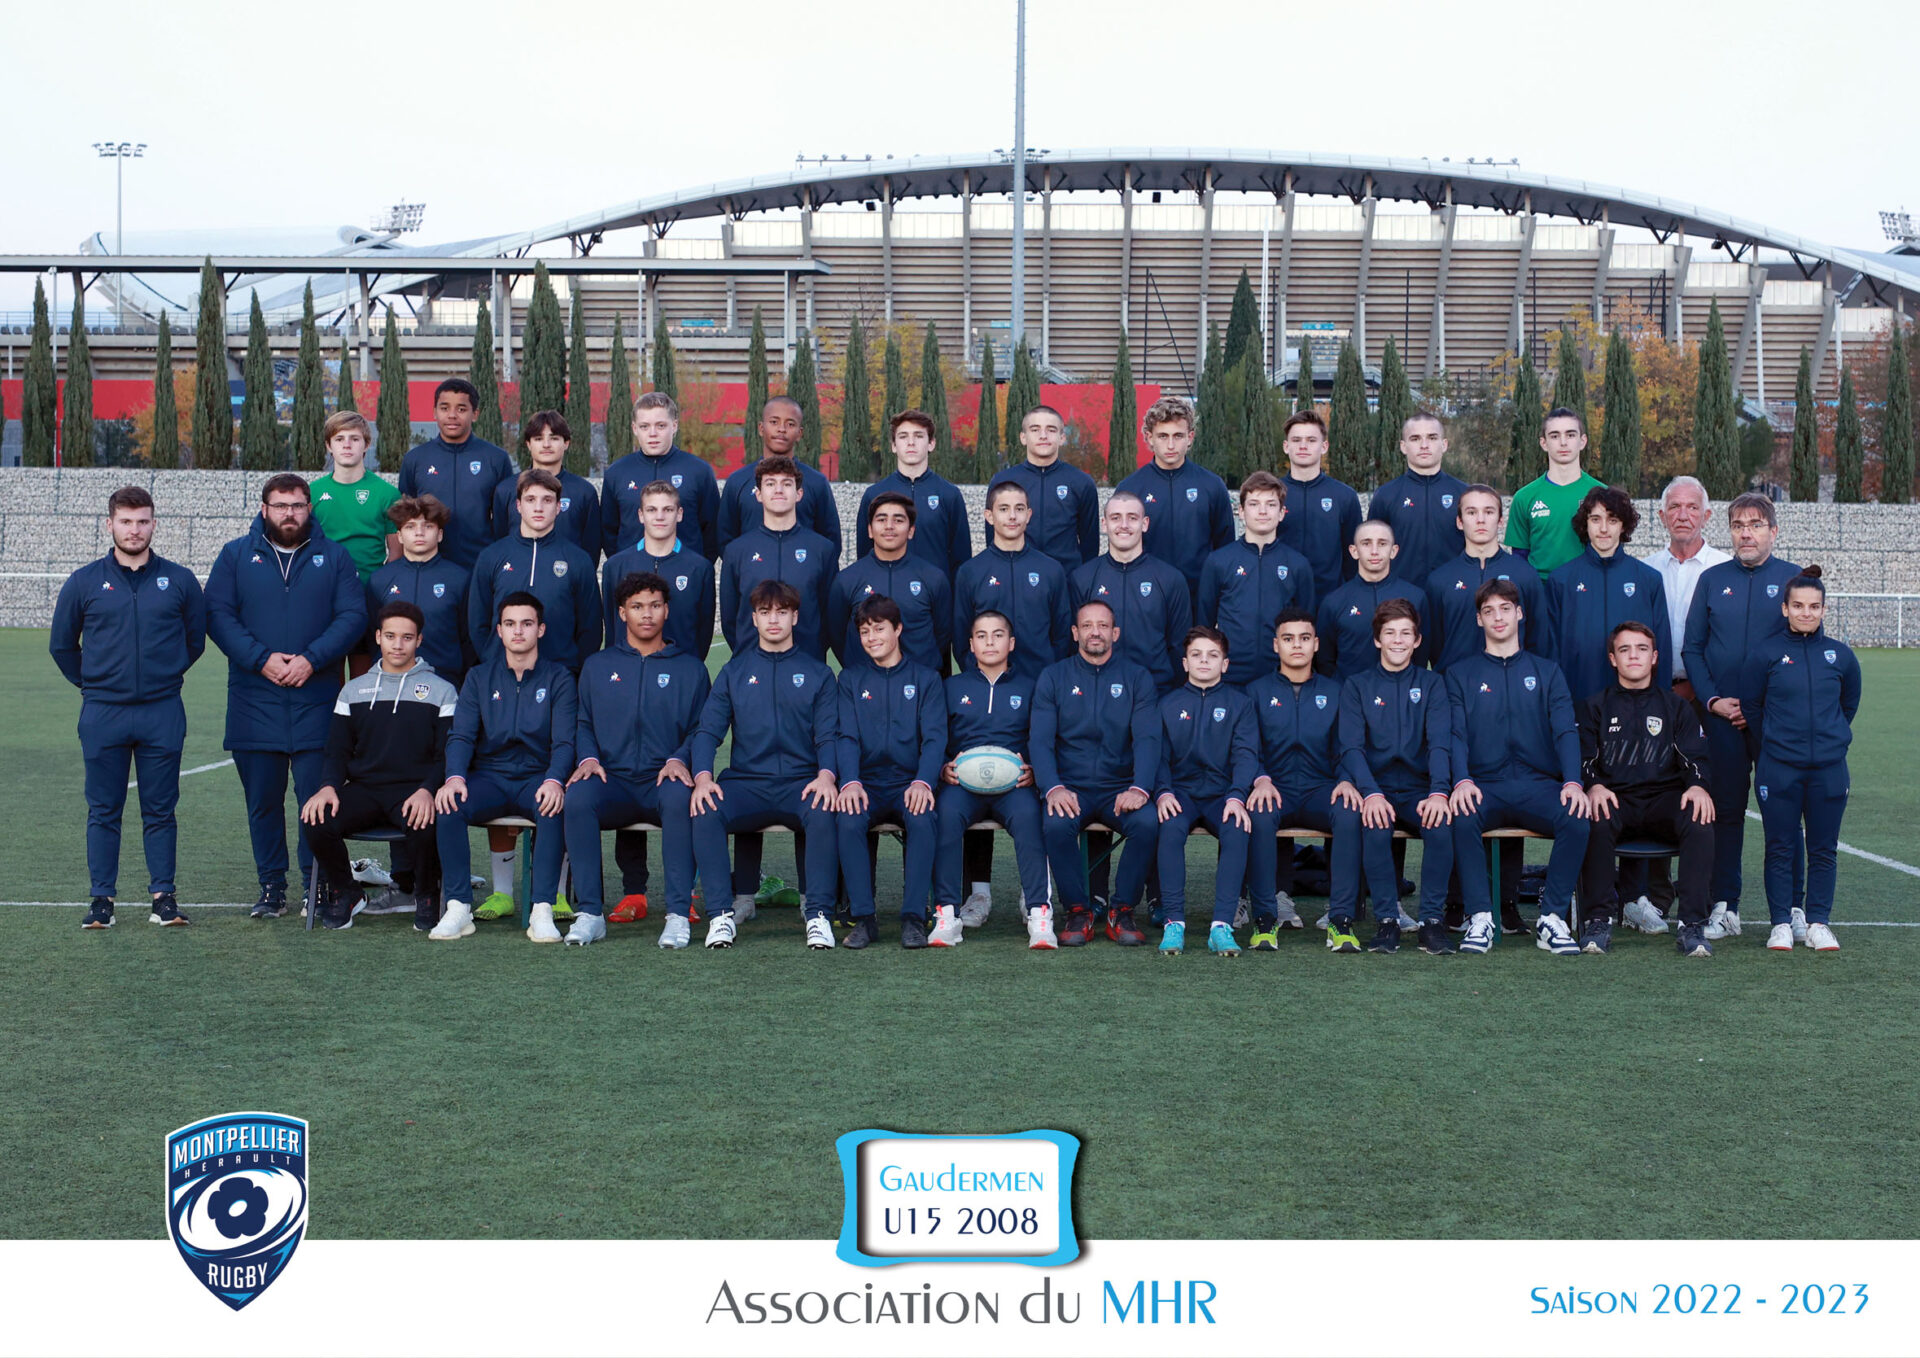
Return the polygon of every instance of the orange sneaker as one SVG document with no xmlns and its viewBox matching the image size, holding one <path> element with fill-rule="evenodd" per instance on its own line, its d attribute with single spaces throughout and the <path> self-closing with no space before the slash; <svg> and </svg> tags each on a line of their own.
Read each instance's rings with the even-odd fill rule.
<svg viewBox="0 0 1920 1358">
<path fill-rule="evenodd" d="M 646 919 L 648 908 L 648 901 L 645 894 L 632 894 L 624 897 L 608 917 L 608 923 L 632 923 Z"/>
<path fill-rule="evenodd" d="M 689 911 L 689 923 L 699 923 L 702 918 L 701 906 L 702 900 L 702 894 L 700 888 L 696 886 L 691 893 L 691 901 Z"/>
</svg>

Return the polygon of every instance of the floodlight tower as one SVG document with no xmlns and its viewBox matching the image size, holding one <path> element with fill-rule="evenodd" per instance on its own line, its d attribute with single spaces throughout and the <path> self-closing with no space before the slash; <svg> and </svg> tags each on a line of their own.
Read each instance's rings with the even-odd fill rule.
<svg viewBox="0 0 1920 1358">
<path fill-rule="evenodd" d="M 116 160 L 116 226 L 115 255 L 124 255 L 123 209 L 123 161 L 128 158 L 142 158 L 147 143 L 109 142 L 92 143 L 98 156 Z M 121 279 L 116 275 L 113 284 L 119 318 L 124 324 L 124 292 Z"/>
<path fill-rule="evenodd" d="M 1016 82 L 1014 106 L 1013 183 L 1013 216 L 1011 246 L 1011 339 L 1016 348 L 1024 340 L 1025 242 L 1024 220 L 1026 151 L 1024 125 L 1024 68 L 1026 0 L 1016 0 Z"/>
<path fill-rule="evenodd" d="M 1904 209 L 1897 212 L 1881 211 L 1879 215 L 1884 235 L 1899 246 L 1902 253 L 1920 253 L 1920 234 L 1916 234 L 1911 215 Z"/>
</svg>

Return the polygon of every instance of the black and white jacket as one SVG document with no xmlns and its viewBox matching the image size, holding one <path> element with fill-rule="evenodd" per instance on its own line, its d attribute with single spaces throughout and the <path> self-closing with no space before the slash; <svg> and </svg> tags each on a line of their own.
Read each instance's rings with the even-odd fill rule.
<svg viewBox="0 0 1920 1358">
<path fill-rule="evenodd" d="M 323 770 L 323 784 L 339 788 L 349 781 L 389 790 L 402 799 L 416 789 L 436 790 L 444 780 L 445 751 L 458 697 L 456 689 L 424 661 L 419 661 L 403 675 L 387 674 L 379 664 L 342 687 L 333 711 Z"/>
<path fill-rule="evenodd" d="M 1587 785 L 1603 784 L 1616 793 L 1650 796 L 1708 785 L 1708 749 L 1703 727 L 1692 705 L 1668 688 L 1652 685 L 1645 689 L 1627 690 L 1614 683 L 1581 703 L 1578 711 L 1583 779 Z"/>
</svg>

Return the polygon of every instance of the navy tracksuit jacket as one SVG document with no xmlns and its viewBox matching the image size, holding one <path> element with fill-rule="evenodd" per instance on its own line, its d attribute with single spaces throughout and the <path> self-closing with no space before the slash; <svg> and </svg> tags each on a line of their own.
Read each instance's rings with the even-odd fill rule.
<svg viewBox="0 0 1920 1358">
<path fill-rule="evenodd" d="M 1313 569 L 1304 556 L 1280 541 L 1263 546 L 1250 543 L 1243 538 L 1211 554 L 1201 569 L 1195 620 L 1223 631 L 1229 640 L 1227 681 L 1243 688 L 1277 664 L 1273 646 L 1276 616 L 1282 609 L 1296 606 L 1314 612 L 1317 597 Z M 1169 644 L 1179 647 L 1177 636 Z"/>
<path fill-rule="evenodd" d="M 747 533 L 762 528 L 763 512 L 757 497 L 754 476 L 757 460 L 745 464 L 729 476 L 720 488 L 717 519 L 717 542 L 721 558 L 732 543 Z M 831 542 L 833 563 L 837 567 L 843 541 L 841 524 L 832 486 L 818 470 L 799 462 L 802 496 L 795 507 L 798 526 L 813 532 Z"/>
<path fill-rule="evenodd" d="M 1012 623 L 1016 644 L 1009 662 L 1014 672 L 1033 680 L 1050 664 L 1072 651 L 1068 578 L 1057 560 L 1038 549 L 1029 537 L 1028 544 L 1015 554 L 991 543 L 963 566 L 953 583 L 953 648 L 961 670 L 975 668 L 970 651 L 971 623 L 980 612 L 992 610 L 1005 614 Z"/>
<path fill-rule="evenodd" d="M 1464 533 L 1457 525 L 1457 500 L 1468 484 L 1442 470 L 1427 477 L 1409 470 L 1376 489 L 1369 505 L 1369 517 L 1392 525 L 1399 549 L 1393 571 L 1423 584 L 1435 569 L 1464 551 Z"/>
<path fill-rule="evenodd" d="M 1642 622 L 1654 630 L 1658 656 L 1653 682 L 1657 687 L 1671 688 L 1673 647 L 1663 580 L 1658 571 L 1619 548 L 1611 558 L 1602 558 L 1588 545 L 1580 555 L 1556 568 L 1546 586 L 1553 601 L 1557 659 L 1576 705 L 1613 684 L 1616 675 L 1607 658 L 1611 628 L 1625 621 Z"/>
<path fill-rule="evenodd" d="M 844 669 L 870 665 L 853 621 L 854 609 L 868 597 L 886 596 L 900 607 L 903 628 L 901 645 L 904 656 L 943 675 L 946 671 L 953 617 L 950 584 L 941 569 L 909 551 L 897 561 L 887 563 L 870 552 L 837 573 L 829 587 L 826 609 L 826 637 Z"/>
<path fill-rule="evenodd" d="M 476 563 L 469 589 L 468 626 L 475 653 L 484 661 L 501 652 L 495 627 L 500 600 L 517 591 L 529 591 L 542 602 L 545 633 L 539 644 L 539 653 L 576 673 L 585 658 L 601 648 L 602 605 L 593 561 L 583 549 L 564 538 L 556 528 L 536 540 L 516 534 L 486 548 Z"/>
<path fill-rule="evenodd" d="M 599 559 L 603 539 L 600 496 L 591 482 L 573 473 L 563 470 L 556 474 L 563 485 L 555 529 L 584 551 L 590 559 Z M 518 534 L 520 521 L 516 496 L 517 478 L 501 482 L 495 489 L 493 505 L 493 529 L 496 540 Z"/>
<path fill-rule="evenodd" d="M 937 790 L 946 754 L 948 731 L 944 681 L 934 669 L 906 658 L 892 667 L 885 670 L 871 664 L 842 670 L 838 685 L 838 776 L 842 785 L 859 780 L 873 797 L 902 790 L 915 780 Z"/>
<path fill-rule="evenodd" d="M 1026 491 L 1032 516 L 1025 534 L 1029 543 L 1058 562 L 1067 572 L 1100 552 L 1098 491 L 1090 475 L 1058 458 L 1042 468 L 1024 460 L 994 474 L 988 488 L 1007 482 L 1018 484 Z"/>
<path fill-rule="evenodd" d="M 1178 812 L 1158 824 L 1157 851 L 1161 896 L 1158 915 L 1161 922 L 1185 920 L 1186 841 L 1196 823 L 1211 826 L 1219 842 L 1212 921 L 1229 924 L 1235 913 L 1241 884 L 1245 881 L 1250 833 L 1226 821 L 1224 810 L 1229 799 L 1244 802 L 1258 773 L 1258 730 L 1246 692 L 1222 681 L 1204 690 L 1189 682 L 1160 699 L 1161 761 L 1154 797 L 1172 792 L 1181 804 Z M 1275 914 L 1272 873 L 1249 886 L 1262 920 Z"/>
<path fill-rule="evenodd" d="M 673 643 L 704 661 L 710 651 L 716 610 L 716 584 L 713 564 L 687 547 L 680 547 L 665 557 L 654 557 L 642 543 L 618 551 L 608 558 L 601 572 L 601 591 L 607 639 L 624 636 L 625 626 L 618 617 L 617 588 L 627 575 L 653 573 L 665 580 L 669 593 L 665 636 Z"/>
<path fill-rule="evenodd" d="M 1035 775 L 1035 787 L 1042 796 L 1060 786 L 1083 794 L 1104 793 L 1110 797 L 1133 787 L 1152 793 L 1159 778 L 1161 751 L 1158 696 L 1151 673 L 1119 655 L 1096 667 L 1076 653 L 1046 668 L 1033 687 L 1028 756 Z"/>
<path fill-rule="evenodd" d="M 1373 639 L 1373 619 L 1379 604 L 1398 597 L 1413 602 L 1419 615 L 1421 642 L 1411 659 L 1415 668 L 1424 666 L 1430 653 L 1428 599 L 1426 591 L 1411 578 L 1393 572 L 1381 581 L 1369 583 L 1357 575 L 1320 600 L 1317 618 L 1319 645 L 1315 665 L 1322 672 L 1343 682 L 1378 664 L 1379 651 Z"/>
<path fill-rule="evenodd" d="M 1196 592 L 1202 567 L 1213 552 L 1234 541 L 1235 517 L 1231 496 L 1222 477 L 1187 457 L 1178 469 L 1166 470 L 1151 459 L 1117 484 L 1115 492 L 1126 491 L 1141 496 L 1149 522 L 1143 546 L 1147 553 L 1173 567 L 1185 581 L 1190 597 Z"/>
<path fill-rule="evenodd" d="M 800 785 L 812 780 L 820 770 L 835 771 L 837 752 L 837 687 L 834 675 L 822 661 L 797 646 L 773 653 L 754 643 L 736 652 L 716 677 L 691 744 L 694 773 L 713 772 L 718 747 L 731 729 L 732 743 L 727 778 Z"/>
<path fill-rule="evenodd" d="M 502 448 L 474 435 L 458 446 L 448 444 L 438 436 L 405 452 L 396 485 L 402 497 L 431 494 L 448 507 L 451 517 L 440 551 L 457 564 L 471 570 L 483 549 L 497 538 L 493 523 L 494 493 L 501 482 L 514 483 L 519 472 L 511 456 Z"/>
<path fill-rule="evenodd" d="M 869 524 L 871 502 L 883 492 L 908 495 L 917 505 L 913 535 L 907 546 L 907 554 L 936 566 L 950 580 L 973 553 L 972 524 L 961 489 L 929 469 L 917 478 L 909 478 L 897 470 L 868 488 L 860 501 L 856 534 L 856 551 L 863 558 L 873 550 Z"/>
<path fill-rule="evenodd" d="M 724 552 L 720 584 L 720 616 L 723 633 L 735 654 L 758 646 L 749 600 L 753 587 L 764 580 L 781 580 L 798 590 L 802 604 L 794 631 L 796 647 L 817 659 L 824 659 L 827 645 L 826 610 L 829 588 L 839 568 L 839 538 L 825 538 L 801 524 L 781 531 L 756 525 L 733 539 Z"/>
<path fill-rule="evenodd" d="M 639 517 L 643 488 L 655 481 L 665 480 L 679 492 L 683 513 L 680 536 L 686 545 L 709 561 L 717 560 L 720 549 L 718 525 L 720 491 L 713 468 L 706 461 L 675 446 L 658 458 L 637 450 L 612 463 L 603 475 L 601 502 L 602 555 L 609 557 L 640 542 L 643 532 Z"/>
<path fill-rule="evenodd" d="M 575 680 L 564 665 L 541 655 L 524 676 L 515 676 L 503 653 L 473 667 L 462 683 L 446 751 L 446 776 L 466 778 L 472 773 L 488 775 L 506 784 L 554 778 L 564 784 L 573 769 L 577 702 Z"/>
<path fill-rule="evenodd" d="M 1521 591 L 1521 635 L 1523 647 L 1537 655 L 1552 657 L 1554 628 L 1551 599 L 1539 573 L 1526 559 L 1503 547 L 1483 563 L 1464 552 L 1429 575 L 1426 579 L 1428 632 L 1425 647 L 1434 669 L 1443 673 L 1454 664 L 1486 649 L 1474 599 L 1479 588 L 1491 579 L 1508 579 Z"/>
<path fill-rule="evenodd" d="M 1255 680 L 1247 689 L 1260 732 L 1261 769 L 1283 793 L 1283 812 L 1296 799 L 1293 794 L 1330 786 L 1341 779 L 1339 733 L 1341 685 L 1326 676 L 1314 674 L 1298 688 L 1275 668 Z"/>
<path fill-rule="evenodd" d="M 1340 744 L 1342 773 L 1364 796 L 1383 795 L 1395 813 L 1392 825 L 1384 829 L 1364 827 L 1357 812 L 1342 810 L 1334 847 L 1334 897 L 1329 910 L 1336 919 L 1349 920 L 1356 915 L 1361 864 L 1378 920 L 1395 919 L 1399 900 L 1399 872 L 1392 859 L 1392 832 L 1396 827 L 1421 838 L 1423 846 L 1418 909 L 1422 924 L 1440 920 L 1457 853 L 1454 833 L 1449 826 L 1422 827 L 1416 805 L 1431 795 L 1445 795 L 1458 775 L 1452 764 L 1453 716 L 1447 701 L 1444 678 L 1413 665 L 1392 673 L 1377 663 L 1346 681 L 1341 692 Z"/>
<path fill-rule="evenodd" d="M 1324 596 L 1357 573 L 1357 564 L 1348 549 L 1363 518 L 1358 494 L 1350 486 L 1322 472 L 1309 481 L 1297 481 L 1290 474 L 1283 478 L 1286 494 L 1286 513 L 1278 529 L 1279 541 L 1304 557 L 1312 565 L 1315 597 Z"/>
<path fill-rule="evenodd" d="M 467 607 L 469 572 L 439 552 L 433 558 L 416 563 L 401 557 L 379 566 L 367 584 L 366 599 L 370 633 L 380 608 L 391 602 L 409 602 L 419 608 L 424 616 L 419 655 L 456 689 L 475 658 L 468 632 Z M 377 645 L 369 648 L 377 654 Z"/>
<path fill-rule="evenodd" d="M 1180 646 L 1193 621 L 1189 578 L 1169 562 L 1144 551 L 1128 563 L 1117 562 L 1110 553 L 1094 557 L 1076 568 L 1069 577 L 1069 619 L 1076 617 L 1079 606 L 1093 599 L 1110 605 L 1119 631 L 1119 654 L 1149 671 L 1158 692 L 1164 693 L 1184 682 Z"/>
</svg>

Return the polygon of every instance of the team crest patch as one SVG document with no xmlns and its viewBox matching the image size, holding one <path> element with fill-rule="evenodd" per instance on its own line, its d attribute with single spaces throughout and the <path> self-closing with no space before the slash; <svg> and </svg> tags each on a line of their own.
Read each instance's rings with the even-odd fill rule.
<svg viewBox="0 0 1920 1358">
<path fill-rule="evenodd" d="M 1659 736 L 1664 728 L 1663 718 L 1651 715 L 1646 717 L 1645 722 L 1647 733 L 1651 736 Z"/>
<path fill-rule="evenodd" d="M 1768 797 L 1768 789 L 1767 785 L 1758 785 L 1757 790 L 1758 798 L 1764 803 Z"/>
<path fill-rule="evenodd" d="M 917 685 L 909 683 L 903 686 L 902 693 L 904 699 L 908 701 L 914 700 L 917 695 Z"/>
<path fill-rule="evenodd" d="M 1824 658 L 1830 664 L 1837 663 L 1837 651 L 1830 649 L 1824 652 Z M 165 581 L 164 578 L 160 581 L 161 588 L 165 588 Z"/>
<path fill-rule="evenodd" d="M 681 487 L 683 480 L 683 474 L 672 474 L 669 479 L 670 483 L 677 489 Z"/>
<path fill-rule="evenodd" d="M 1409 697 L 1411 702 L 1418 703 L 1422 700 L 1422 690 L 1416 687 L 1409 690 Z"/>
<path fill-rule="evenodd" d="M 1011 695 L 1009 701 L 1010 707 L 1017 711 L 1022 705 L 1022 697 L 1019 695 Z"/>
<path fill-rule="evenodd" d="M 656 683 L 658 687 L 664 688 L 668 686 L 670 681 L 670 675 L 664 672 L 656 675 Z M 619 676 L 615 675 L 616 680 Z"/>
<path fill-rule="evenodd" d="M 156 581 L 157 588 L 162 591 L 168 590 L 170 586 L 170 582 L 169 577 L 161 576 Z M 1827 658 L 1832 659 L 1832 654 L 1830 651 Z"/>
<path fill-rule="evenodd" d="M 1535 676 L 1531 675 L 1526 675 L 1523 680 L 1524 687 L 1529 691 L 1534 691 L 1537 687 L 1537 680 Z"/>
<path fill-rule="evenodd" d="M 415 700 L 423 701 L 428 698 L 430 691 L 430 686 L 423 682 L 416 682 L 412 688 L 412 694 Z"/>
<path fill-rule="evenodd" d="M 1113 683 L 1110 687 L 1110 696 L 1114 698 L 1120 698 L 1124 693 L 1125 687 L 1123 683 Z"/>
<path fill-rule="evenodd" d="M 1189 502 L 1196 502 L 1198 498 L 1198 489 L 1190 487 L 1186 491 L 1186 497 Z"/>
<path fill-rule="evenodd" d="M 1635 582 L 1627 582 L 1623 584 L 1623 592 L 1626 597 L 1634 597 L 1636 587 Z"/>
<path fill-rule="evenodd" d="M 368 502 L 370 495 L 370 491 L 366 489 L 361 489 L 356 492 L 356 502 L 363 505 Z"/>
<path fill-rule="evenodd" d="M 916 579 L 910 581 L 908 586 L 910 594 L 917 597 L 922 593 L 922 582 Z"/>
<path fill-rule="evenodd" d="M 482 462 L 476 459 L 469 462 L 469 472 L 473 475 L 478 475 L 482 468 Z"/>
<path fill-rule="evenodd" d="M 1037 587 L 1040 582 L 1040 574 L 1037 572 L 1028 572 L 1028 580 L 1030 587 Z"/>
<path fill-rule="evenodd" d="M 563 496 L 559 503 L 559 508 L 562 513 L 569 511 L 571 503 L 570 497 Z"/>
<path fill-rule="evenodd" d="M 1223 707 L 1215 707 L 1212 711 L 1212 719 L 1217 723 L 1224 720 L 1227 710 Z"/>
<path fill-rule="evenodd" d="M 436 582 L 433 586 L 432 590 L 434 597 L 441 598 L 445 596 L 446 586 L 444 582 Z M 393 592 L 398 592 L 398 587 L 395 586 Z"/>
<path fill-rule="evenodd" d="M 235 1112 L 208 1118 L 174 1131 L 165 1140 L 168 1231 L 194 1277 L 236 1312 L 258 1297 L 281 1274 L 303 1237 L 308 1220 L 308 1125 L 305 1120 L 272 1113 Z"/>
<path fill-rule="evenodd" d="M 547 696 L 548 690 L 544 687 L 536 690 L 534 697 L 537 704 L 544 703 Z"/>
<path fill-rule="evenodd" d="M 679 591 L 685 591 L 688 587 L 689 581 L 689 577 L 685 575 L 680 575 L 675 578 L 675 588 Z"/>
<path fill-rule="evenodd" d="M 1324 710 L 1327 704 L 1327 698 L 1325 694 L 1315 695 L 1315 700 L 1316 708 Z"/>
<path fill-rule="evenodd" d="M 1320 506 L 1324 512 L 1331 512 L 1333 508 L 1333 499 L 1330 497 L 1322 497 L 1320 501 Z"/>
<path fill-rule="evenodd" d="M 804 673 L 795 673 L 792 677 L 792 682 L 796 688 L 804 687 L 806 677 Z"/>
<path fill-rule="evenodd" d="M 797 563 L 804 563 L 807 558 L 807 549 L 803 548 L 796 548 L 794 552 L 794 556 Z"/>
<path fill-rule="evenodd" d="M 931 510 L 937 510 L 940 503 L 940 498 L 938 494 L 929 494 L 926 498 L 927 507 Z"/>
<path fill-rule="evenodd" d="M 326 558 L 324 553 L 313 554 L 311 559 L 314 566 L 319 567 L 324 565 Z"/>
<path fill-rule="evenodd" d="M 562 578 L 567 574 L 568 566 L 564 560 L 554 561 L 552 568 L 552 572 L 556 578 Z"/>
<path fill-rule="evenodd" d="M 1139 593 L 1144 598 L 1151 596 L 1153 585 L 1151 581 L 1142 581 L 1139 585 Z"/>
<path fill-rule="evenodd" d="M 1068 496 L 1069 491 L 1067 486 L 1063 484 L 1056 487 L 1056 495 L 1058 499 L 1065 500 Z"/>
<path fill-rule="evenodd" d="M 1276 566 L 1276 575 L 1278 579 L 1284 580 L 1288 578 L 1289 574 L 1289 568 L 1283 564 Z"/>
<path fill-rule="evenodd" d="M 1455 498 L 1451 493 L 1442 495 L 1441 500 L 1443 508 L 1452 508 Z"/>
<path fill-rule="evenodd" d="M 1778 584 L 1770 584 L 1766 586 L 1766 592 L 1769 598 L 1777 597 L 1779 590 Z"/>
</svg>

